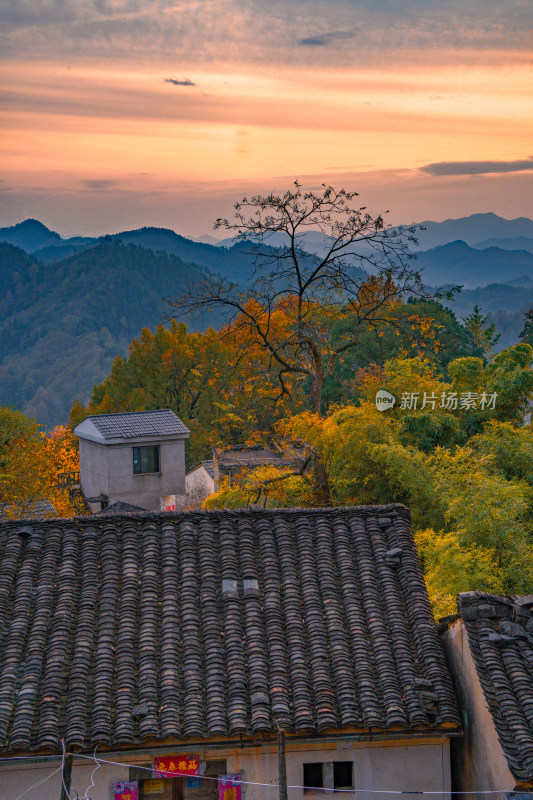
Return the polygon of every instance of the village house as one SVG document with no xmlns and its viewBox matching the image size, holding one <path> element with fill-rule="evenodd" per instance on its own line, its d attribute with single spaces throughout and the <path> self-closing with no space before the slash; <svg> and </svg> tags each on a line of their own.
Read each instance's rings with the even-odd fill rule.
<svg viewBox="0 0 533 800">
<path fill-rule="evenodd" d="M 203 460 L 192 469 L 186 473 L 186 478 L 185 478 L 187 501 L 191 503 L 200 503 L 211 494 L 217 491 L 214 476 L 214 464 L 213 460 Z"/>
<path fill-rule="evenodd" d="M 316 800 L 335 791 L 358 789 L 357 798 L 391 800 L 399 790 L 414 799 L 414 793 L 433 792 L 445 800 L 450 796 L 450 741 L 461 733 L 452 682 L 430 607 L 406 507 L 397 505 L 326 509 L 248 509 L 229 511 L 96 515 L 71 519 L 0 522 L 0 800 L 10 800 L 47 778 L 25 798 L 60 800 L 62 775 L 71 786 L 67 796 L 106 800 L 125 797 L 161 800 L 277 800 L 285 766 L 289 800 Z"/>
<path fill-rule="evenodd" d="M 189 431 L 179 418 L 169 409 L 150 411 L 91 415 L 76 427 L 74 432 L 79 439 L 80 479 L 83 493 L 91 511 L 98 512 L 118 502 L 126 503 L 148 511 L 176 510 L 180 495 L 185 495 L 185 441 L 189 436 Z"/>
<path fill-rule="evenodd" d="M 204 460 L 186 474 L 186 488 L 187 500 L 191 502 L 201 502 L 210 494 L 219 490 L 222 482 L 226 477 L 231 487 L 233 482 L 241 480 L 248 474 L 259 467 L 270 466 L 295 470 L 299 468 L 306 458 L 304 449 L 295 447 L 283 449 L 278 448 L 273 445 L 269 446 L 259 445 L 253 446 L 237 445 L 232 447 L 222 448 L 213 447 L 213 458 L 209 460 Z"/>
<path fill-rule="evenodd" d="M 450 666 L 456 685 L 462 711 L 465 737 L 454 742 L 454 789 L 461 792 L 511 790 L 515 789 L 533 800 L 533 595 L 518 597 L 504 597 L 474 591 L 458 595 L 458 614 L 446 622 L 443 637 Z"/>
</svg>

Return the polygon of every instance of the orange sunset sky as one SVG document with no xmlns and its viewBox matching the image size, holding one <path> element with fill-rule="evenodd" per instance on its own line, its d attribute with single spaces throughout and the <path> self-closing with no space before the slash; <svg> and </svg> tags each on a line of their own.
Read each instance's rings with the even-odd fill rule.
<svg viewBox="0 0 533 800">
<path fill-rule="evenodd" d="M 533 61 L 531 56 L 533 4 L 527 0 L 234 0 L 4 0 L 0 19 L 2 64 L 0 226 L 34 216 L 63 235 L 104 233 L 147 225 L 166 226 L 191 237 L 211 232 L 213 218 L 230 213 L 232 203 L 246 193 L 281 190 L 297 177 L 306 187 L 328 183 L 361 192 L 361 201 L 374 211 L 389 209 L 391 223 L 461 216 L 491 210 L 506 217 L 533 216 Z"/>
</svg>

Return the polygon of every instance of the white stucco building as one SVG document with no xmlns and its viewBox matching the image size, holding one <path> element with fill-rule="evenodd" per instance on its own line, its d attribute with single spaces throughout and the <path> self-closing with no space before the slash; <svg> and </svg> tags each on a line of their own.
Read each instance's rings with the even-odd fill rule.
<svg viewBox="0 0 533 800">
<path fill-rule="evenodd" d="M 89 416 L 74 429 L 79 439 L 80 481 L 84 495 L 92 511 L 99 511 L 117 502 L 127 503 L 149 511 L 176 510 L 176 496 L 185 494 L 185 441 L 189 436 L 189 431 L 172 410 L 161 410 Z"/>
</svg>

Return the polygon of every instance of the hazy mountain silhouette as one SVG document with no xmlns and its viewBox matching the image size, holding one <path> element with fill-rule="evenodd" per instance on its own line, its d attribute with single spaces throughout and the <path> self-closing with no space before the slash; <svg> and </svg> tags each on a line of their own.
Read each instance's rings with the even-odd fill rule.
<svg viewBox="0 0 533 800">
<path fill-rule="evenodd" d="M 416 262 L 417 267 L 423 269 L 423 281 L 431 285 L 444 284 L 459 284 L 471 289 L 496 282 L 504 283 L 522 276 L 533 278 L 533 255 L 527 251 L 509 251 L 493 247 L 481 250 L 470 247 L 463 241 L 455 241 L 418 254 Z"/>
<path fill-rule="evenodd" d="M 145 326 L 154 329 L 166 316 L 169 309 L 164 299 L 178 296 L 186 286 L 202 280 L 206 276 L 199 269 L 170 254 L 157 252 L 105 238 L 95 246 L 62 261 L 47 265 L 12 245 L 0 243 L 0 404 L 20 408 L 48 426 L 67 420 L 72 401 L 78 396 L 86 401 L 93 385 L 106 376 L 116 355 L 126 354 L 131 341 Z M 194 330 L 212 324 L 218 327 L 222 321 L 221 313 L 204 314 L 201 321 L 186 319 Z"/>
<path fill-rule="evenodd" d="M 442 222 L 426 221 L 419 224 L 425 229 L 417 233 L 420 249 L 427 250 L 457 240 L 461 240 L 472 246 L 493 237 L 504 239 L 510 239 L 523 236 L 529 238 L 533 238 L 533 220 L 524 217 L 508 220 L 490 212 L 488 213 L 480 213 L 457 219 L 448 219 Z"/>
<path fill-rule="evenodd" d="M 496 247 L 507 250 L 524 250 L 533 253 L 533 238 L 530 238 L 523 236 L 506 239 L 507 238 L 490 238 L 475 245 L 476 249 L 484 249 L 490 247 Z"/>
<path fill-rule="evenodd" d="M 255 257 L 251 243 L 227 240 L 216 245 L 191 240 L 165 228 L 147 227 L 102 237 L 71 237 L 65 239 L 36 220 L 28 220 L 0 231 L 0 405 L 15 405 L 49 426 L 65 420 L 75 396 L 86 400 L 94 383 L 107 376 L 114 356 L 126 353 L 130 341 L 145 327 L 154 328 L 167 314 L 166 297 L 177 297 L 188 284 L 202 281 L 205 269 L 243 283 L 251 277 Z M 430 285 L 459 284 L 466 287 L 452 305 L 458 316 L 465 316 L 477 302 L 484 313 L 491 313 L 505 329 L 502 344 L 515 342 L 522 325 L 524 304 L 533 303 L 533 253 L 524 247 L 524 240 L 533 242 L 533 221 L 528 219 L 506 220 L 493 214 L 480 214 L 461 219 L 427 224 L 421 243 L 453 239 L 419 252 L 414 266 L 423 270 L 424 281 Z M 321 255 L 329 241 L 319 232 L 309 231 L 302 240 L 307 250 Z M 222 323 L 220 313 L 191 321 L 193 329 Z M 503 246 L 479 248 L 494 239 Z M 284 244 L 274 236 L 269 242 L 276 246 Z M 468 236 L 468 240 L 456 237 L 459 230 Z M 520 243 L 521 249 L 507 249 Z M 266 245 L 263 252 L 272 253 Z"/>
</svg>

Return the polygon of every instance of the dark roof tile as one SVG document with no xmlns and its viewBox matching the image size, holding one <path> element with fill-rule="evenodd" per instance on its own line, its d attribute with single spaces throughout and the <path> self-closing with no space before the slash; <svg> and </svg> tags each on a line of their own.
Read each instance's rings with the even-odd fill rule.
<svg viewBox="0 0 533 800">
<path fill-rule="evenodd" d="M 533 777 L 533 597 L 496 596 L 480 592 L 469 592 L 459 595 L 459 609 L 467 631 L 469 645 L 476 668 L 499 739 L 511 771 L 517 780 L 530 781 Z"/>
<path fill-rule="evenodd" d="M 16 521 L 0 524 L 0 737 L 4 751 L 58 749 L 62 737 L 69 745 L 87 749 L 97 745 L 139 744 L 146 738 L 154 739 L 270 734 L 279 726 L 289 732 L 316 732 L 335 729 L 437 728 L 458 724 L 455 700 L 413 542 L 407 509 L 397 505 L 384 507 L 138 514 L 32 521 L 29 535 L 20 537 Z M 399 563 L 390 567 L 386 555 L 401 548 Z M 223 592 L 223 580 L 233 589 Z"/>
<path fill-rule="evenodd" d="M 88 417 L 104 439 L 127 438 L 135 438 L 145 436 L 165 436 L 190 433 L 188 429 L 172 410 L 168 409 L 160 410 L 94 415 Z"/>
</svg>

